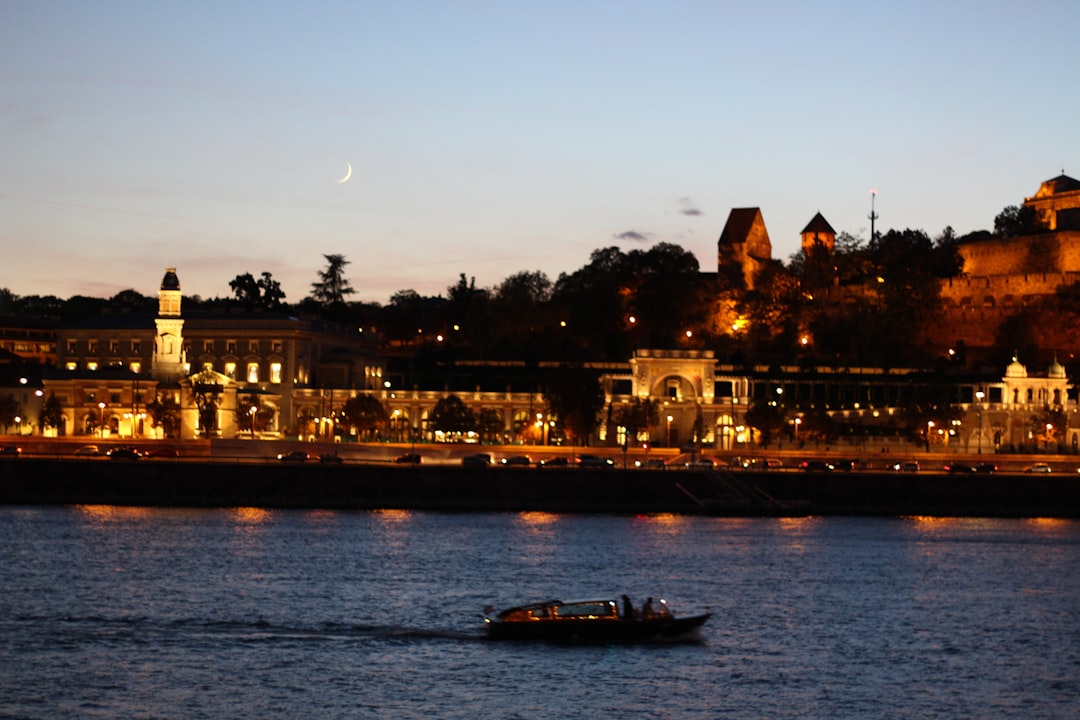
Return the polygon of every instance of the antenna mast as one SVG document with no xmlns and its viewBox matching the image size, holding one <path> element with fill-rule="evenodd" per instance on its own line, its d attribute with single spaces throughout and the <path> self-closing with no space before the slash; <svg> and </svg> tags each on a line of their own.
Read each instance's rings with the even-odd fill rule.
<svg viewBox="0 0 1080 720">
<path fill-rule="evenodd" d="M 868 217 L 871 222 L 871 226 L 870 241 L 873 242 L 875 237 L 875 222 L 878 217 L 878 215 L 875 210 L 876 189 L 871 189 L 871 211 Z"/>
</svg>

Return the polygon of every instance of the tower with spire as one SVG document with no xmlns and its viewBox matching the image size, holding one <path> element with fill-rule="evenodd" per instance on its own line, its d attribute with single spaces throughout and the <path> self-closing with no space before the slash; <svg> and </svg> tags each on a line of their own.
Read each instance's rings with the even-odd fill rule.
<svg viewBox="0 0 1080 720">
<path fill-rule="evenodd" d="M 184 321 L 181 316 L 181 307 L 182 295 L 175 267 L 166 269 L 159 291 L 159 308 L 155 323 L 156 330 L 151 367 L 151 371 L 154 377 L 160 380 L 177 380 L 186 375 L 188 368 L 183 338 Z"/>
</svg>

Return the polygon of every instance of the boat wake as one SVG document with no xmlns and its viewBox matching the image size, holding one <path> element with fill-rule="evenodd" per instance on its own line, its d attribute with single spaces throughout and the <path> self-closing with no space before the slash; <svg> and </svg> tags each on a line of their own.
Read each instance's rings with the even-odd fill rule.
<svg viewBox="0 0 1080 720">
<path fill-rule="evenodd" d="M 358 624 L 327 622 L 308 625 L 274 622 L 261 618 L 252 620 L 192 618 L 163 619 L 136 615 L 104 616 L 43 616 L 23 615 L 9 618 L 3 625 L 10 623 L 26 626 L 35 626 L 35 631 L 43 636 L 62 638 L 69 642 L 105 643 L 109 644 L 159 642 L 166 636 L 176 639 L 183 636 L 208 642 L 252 643 L 286 641 L 293 642 L 353 642 L 365 640 L 391 642 L 440 641 L 470 642 L 486 640 L 481 629 L 428 628 L 399 625 Z"/>
</svg>

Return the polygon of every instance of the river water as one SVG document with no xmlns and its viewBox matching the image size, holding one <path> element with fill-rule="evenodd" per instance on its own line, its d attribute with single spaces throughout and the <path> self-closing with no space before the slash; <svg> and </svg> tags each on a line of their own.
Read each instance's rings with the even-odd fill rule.
<svg viewBox="0 0 1080 720">
<path fill-rule="evenodd" d="M 104 507 L 34 508 L 0 507 L 0 718 L 1073 718 L 1080 709 L 1080 523 L 1070 521 L 901 518 L 726 519 L 665 516 L 624 517 L 523 514 L 136 509 Z M 482 635 L 481 608 L 543 599 L 664 596 L 675 612 L 714 611 L 699 642 L 640 646 L 573 646 L 485 642 Z"/>
</svg>

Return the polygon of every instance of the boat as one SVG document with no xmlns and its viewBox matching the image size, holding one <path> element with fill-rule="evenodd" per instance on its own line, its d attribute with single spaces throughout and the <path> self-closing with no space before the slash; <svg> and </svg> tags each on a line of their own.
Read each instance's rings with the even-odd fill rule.
<svg viewBox="0 0 1080 720">
<path fill-rule="evenodd" d="M 654 604 L 650 599 L 639 612 L 634 611 L 625 595 L 622 605 L 611 599 L 564 602 L 560 600 L 551 600 L 507 608 L 493 615 L 493 607 L 484 608 L 488 640 L 535 640 L 575 642 L 628 643 L 693 639 L 699 629 L 711 616 L 710 612 L 684 617 L 675 617 L 662 599 Z"/>
</svg>

